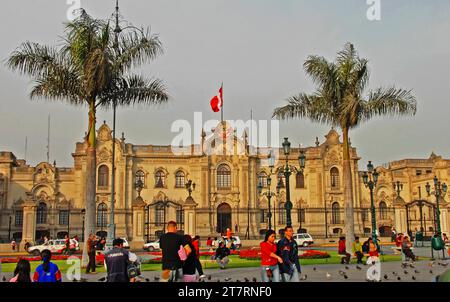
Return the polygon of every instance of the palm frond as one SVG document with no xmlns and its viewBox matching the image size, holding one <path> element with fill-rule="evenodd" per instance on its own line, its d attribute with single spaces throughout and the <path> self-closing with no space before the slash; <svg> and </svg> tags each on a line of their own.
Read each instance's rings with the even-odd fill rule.
<svg viewBox="0 0 450 302">
<path fill-rule="evenodd" d="M 369 93 L 368 100 L 364 104 L 363 109 L 361 112 L 361 120 L 368 120 L 375 116 L 388 116 L 411 115 L 415 115 L 417 110 L 417 101 L 411 90 L 398 89 L 394 87 L 389 88 L 379 88 L 376 90 Z"/>
<path fill-rule="evenodd" d="M 41 99 L 64 100 L 73 105 L 82 105 L 84 102 L 84 97 L 81 89 L 79 85 L 79 80 L 68 73 L 65 77 L 61 76 L 55 77 L 47 76 L 36 80 L 30 94 L 30 99 Z"/>
</svg>

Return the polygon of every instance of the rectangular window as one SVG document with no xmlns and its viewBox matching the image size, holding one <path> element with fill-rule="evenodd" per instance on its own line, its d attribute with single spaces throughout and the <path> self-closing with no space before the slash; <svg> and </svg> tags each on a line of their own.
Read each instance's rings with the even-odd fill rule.
<svg viewBox="0 0 450 302">
<path fill-rule="evenodd" d="M 416 170 L 416 176 L 418 176 L 422 175 L 422 170 Z"/>
<path fill-rule="evenodd" d="M 60 210 L 59 213 L 59 225 L 68 225 L 69 223 L 69 211 L 67 210 Z"/>
<path fill-rule="evenodd" d="M 431 174 L 432 172 L 432 170 L 426 170 L 426 174 Z"/>
<path fill-rule="evenodd" d="M 260 223 L 265 223 L 266 221 L 266 210 L 262 209 L 260 211 Z"/>
<path fill-rule="evenodd" d="M 305 209 L 298 209 L 298 213 L 297 211 L 298 217 L 298 222 L 304 223 L 305 221 Z"/>
<path fill-rule="evenodd" d="M 176 219 L 177 223 L 182 224 L 184 223 L 184 210 L 180 209 L 182 210 L 177 210 L 176 215 Z"/>
<path fill-rule="evenodd" d="M 21 210 L 19 210 L 15 212 L 15 226 L 22 226 L 23 224 L 23 211 Z"/>
</svg>

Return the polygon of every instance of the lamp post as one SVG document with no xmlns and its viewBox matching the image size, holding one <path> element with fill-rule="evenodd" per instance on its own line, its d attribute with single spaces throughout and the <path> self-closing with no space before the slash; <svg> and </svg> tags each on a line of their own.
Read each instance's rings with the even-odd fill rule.
<svg viewBox="0 0 450 302">
<path fill-rule="evenodd" d="M 376 231 L 376 221 L 375 206 L 374 202 L 373 191 L 377 184 L 379 174 L 374 167 L 371 161 L 368 162 L 367 169 L 368 171 L 363 174 L 362 179 L 363 177 L 363 182 L 366 188 L 370 189 L 371 205 L 372 227 L 372 235 L 373 241 L 378 247 L 378 243 Z"/>
<path fill-rule="evenodd" d="M 69 200 L 68 207 L 68 211 L 67 226 L 67 234 L 70 238 L 70 202 Z"/>
<path fill-rule="evenodd" d="M 397 182 L 393 182 L 393 188 L 397 195 L 397 199 L 401 198 L 400 197 L 400 194 L 403 189 L 403 184 L 399 181 L 395 181 Z M 408 205 L 406 205 L 406 210 L 408 214 Z M 407 232 L 409 231 L 408 229 Z M 409 228 L 408 226 L 407 228 Z"/>
<path fill-rule="evenodd" d="M 267 192 L 262 193 L 263 187 L 263 186 L 260 182 L 258 185 L 258 191 L 259 195 L 262 195 L 267 196 L 268 200 L 268 229 L 271 230 L 272 228 L 272 219 L 271 202 L 271 198 L 276 195 L 274 191 L 273 193 L 270 188 L 271 188 L 271 176 L 273 173 L 273 171 L 275 159 L 272 153 L 270 153 L 269 156 L 269 163 L 270 173 L 267 179 L 267 184 L 268 188 Z"/>
<path fill-rule="evenodd" d="M 8 241 L 11 241 L 11 230 L 12 218 L 13 217 L 9 216 L 9 220 L 8 235 Z"/>
<path fill-rule="evenodd" d="M 436 197 L 435 220 L 435 227 L 436 233 L 432 240 L 432 249 L 439 250 L 443 250 L 445 246 L 441 234 L 440 215 L 440 211 L 439 204 L 441 196 L 445 196 L 447 191 L 447 187 L 446 183 L 441 183 L 436 175 L 433 180 L 434 184 L 434 190 L 432 193 L 430 184 L 427 181 L 426 189 L 428 196 L 435 195 Z"/>
<path fill-rule="evenodd" d="M 285 137 L 283 143 L 282 143 L 284 154 L 286 157 L 286 164 L 284 169 L 284 173 L 286 181 L 286 201 L 285 205 L 286 213 L 286 223 L 288 227 L 292 227 L 291 213 L 292 207 L 292 203 L 290 199 L 290 191 L 289 178 L 292 173 L 291 169 L 289 165 L 289 159 L 288 159 L 290 152 L 291 147 L 291 143 L 289 142 L 287 137 Z M 300 150 L 300 153 L 298 158 L 300 166 L 300 172 L 304 172 L 303 171 L 305 167 L 305 161 L 306 159 L 305 154 L 303 150 Z"/>
<path fill-rule="evenodd" d="M 82 241 L 84 241 L 84 237 L 85 225 L 85 216 L 86 210 L 84 209 L 81 210 L 82 218 Z"/>
</svg>

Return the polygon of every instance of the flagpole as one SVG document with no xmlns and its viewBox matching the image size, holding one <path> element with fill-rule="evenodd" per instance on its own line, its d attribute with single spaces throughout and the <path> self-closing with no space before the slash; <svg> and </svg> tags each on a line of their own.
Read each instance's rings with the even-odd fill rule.
<svg viewBox="0 0 450 302">
<path fill-rule="evenodd" d="M 221 106 L 222 104 L 221 109 L 221 121 L 223 124 L 224 119 L 223 118 L 223 105 L 224 107 L 223 103 L 224 105 L 223 96 L 223 81 L 221 85 L 222 93 L 222 95 L 221 104 L 222 102 Z"/>
</svg>

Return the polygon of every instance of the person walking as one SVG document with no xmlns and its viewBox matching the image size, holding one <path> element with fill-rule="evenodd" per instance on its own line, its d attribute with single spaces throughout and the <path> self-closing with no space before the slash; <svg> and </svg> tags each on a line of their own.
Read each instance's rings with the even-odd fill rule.
<svg viewBox="0 0 450 302">
<path fill-rule="evenodd" d="M 13 240 L 11 242 L 11 248 L 14 253 L 16 251 L 16 247 L 17 245 L 15 240 L 13 237 Z"/>
<path fill-rule="evenodd" d="M 344 236 L 341 236 L 338 243 L 338 254 L 341 255 L 345 255 L 345 257 L 341 257 L 341 264 L 344 264 L 344 262 L 347 264 L 351 263 L 350 262 L 351 253 L 350 255 L 346 250 L 346 241 Z"/>
<path fill-rule="evenodd" d="M 41 252 L 41 258 L 43 263 L 38 266 L 35 271 L 33 278 L 33 282 L 45 282 L 43 283 L 52 282 L 62 282 L 62 276 L 58 266 L 50 261 L 52 256 L 51 251 L 46 249 Z"/>
<path fill-rule="evenodd" d="M 301 269 L 298 254 L 298 246 L 296 242 L 293 238 L 293 228 L 290 226 L 286 226 L 284 229 L 284 237 L 278 242 L 277 247 L 277 255 L 282 258 L 282 262 L 279 266 L 281 276 L 284 282 L 299 282 L 299 276 L 301 273 Z"/>
<path fill-rule="evenodd" d="M 411 249 L 411 245 L 412 246 L 408 236 L 404 236 L 402 244 L 402 251 L 405 255 L 406 257 L 411 259 L 414 261 L 416 261 L 418 257 L 415 256 Z"/>
<path fill-rule="evenodd" d="M 227 247 L 223 241 L 219 242 L 219 246 L 216 251 L 215 255 L 215 259 L 221 269 L 225 269 L 227 264 L 229 263 L 229 259 L 228 256 L 230 255 L 230 251 Z"/>
<path fill-rule="evenodd" d="M 355 240 L 352 245 L 352 250 L 353 254 L 357 257 L 357 264 L 362 264 L 363 262 L 362 260 L 364 256 L 362 249 L 362 245 L 359 240 L 359 237 L 357 236 L 356 235 Z"/>
<path fill-rule="evenodd" d="M 12 282 L 25 283 L 29 283 L 33 281 L 31 280 L 30 276 L 31 270 L 30 263 L 28 260 L 24 259 L 20 259 L 18 262 L 14 271 L 14 277 L 9 281 Z"/>
<path fill-rule="evenodd" d="M 113 248 L 105 253 L 105 265 L 107 273 L 107 282 L 129 282 L 130 280 L 128 273 L 128 267 L 130 255 L 128 250 L 124 249 L 123 246 L 124 241 L 120 238 L 113 239 Z"/>
<path fill-rule="evenodd" d="M 89 259 L 88 266 L 87 264 L 86 270 L 86 274 L 90 274 L 91 273 L 95 274 L 96 272 L 96 243 L 94 234 L 91 233 L 88 238 L 87 245 L 87 251 Z"/>
<path fill-rule="evenodd" d="M 193 239 L 192 241 L 192 245 L 195 249 L 195 256 L 196 254 L 195 262 L 195 266 L 197 271 L 198 271 L 200 278 L 206 278 L 206 276 L 203 271 L 202 265 L 200 261 L 200 248 L 199 250 L 200 242 L 200 236 L 196 235 Z"/>
<path fill-rule="evenodd" d="M 182 279 L 182 261 L 186 260 L 187 256 L 192 252 L 192 250 L 184 236 L 177 234 L 177 223 L 174 221 L 169 221 L 167 225 L 167 232 L 161 236 L 160 241 L 160 247 L 162 251 L 162 275 L 161 282 L 174 282 L 178 281 Z"/>
<path fill-rule="evenodd" d="M 195 237 L 193 241 L 190 235 L 184 235 L 184 238 L 191 250 L 191 251 L 184 262 L 183 263 L 183 282 L 197 282 L 197 276 L 196 274 L 198 257 L 197 259 L 197 249 L 194 243 L 195 241 Z"/>
<path fill-rule="evenodd" d="M 280 273 L 278 263 L 283 264 L 283 259 L 276 254 L 277 250 L 277 245 L 275 244 L 276 234 L 274 230 L 268 230 L 265 235 L 264 241 L 260 243 L 261 255 L 261 277 L 263 282 L 270 282 L 268 281 L 276 282 L 280 282 Z"/>
</svg>

